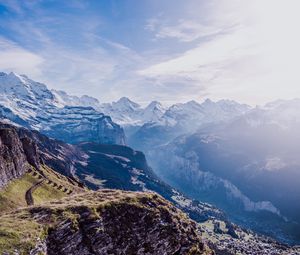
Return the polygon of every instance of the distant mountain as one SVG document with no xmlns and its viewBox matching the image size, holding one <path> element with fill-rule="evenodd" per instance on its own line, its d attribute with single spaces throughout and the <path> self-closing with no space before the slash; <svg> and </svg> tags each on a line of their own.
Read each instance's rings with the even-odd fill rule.
<svg viewBox="0 0 300 255">
<path fill-rule="evenodd" d="M 248 112 L 251 108 L 250 106 L 238 103 L 234 101 L 226 100 L 215 102 L 208 99 L 201 104 L 193 101 L 173 105 L 167 109 L 163 115 L 157 120 L 145 123 L 142 127 L 138 129 L 128 137 L 128 143 L 134 147 L 143 150 L 147 150 L 152 147 L 160 145 L 168 142 L 180 135 L 194 132 L 200 128 L 215 123 L 222 123 L 233 119 Z"/>
<path fill-rule="evenodd" d="M 215 102 L 208 99 L 201 103 L 194 101 L 190 101 L 186 103 L 180 103 L 165 107 L 159 101 L 154 101 L 145 107 L 138 104 L 125 97 L 120 98 L 118 101 L 110 103 L 101 103 L 95 98 L 84 96 L 79 97 L 66 94 L 66 92 L 53 90 L 56 100 L 60 105 L 69 106 L 89 106 L 111 117 L 113 121 L 121 125 L 124 129 L 129 143 L 133 146 L 141 149 L 145 149 L 145 145 L 149 143 L 149 146 L 155 146 L 166 142 L 171 139 L 179 135 L 194 132 L 199 128 L 203 126 L 211 123 L 228 121 L 249 111 L 251 107 L 245 104 L 240 104 L 231 100 L 222 100 Z"/>
<path fill-rule="evenodd" d="M 95 98 L 86 95 L 80 96 L 82 97 L 73 96 L 68 94 L 64 91 L 60 90 L 51 90 L 52 94 L 54 95 L 56 100 L 59 104 L 59 105 L 66 106 L 85 106 L 94 107 L 98 105 L 99 103 L 99 101 Z"/>
<path fill-rule="evenodd" d="M 300 209 L 298 201 L 300 200 L 300 162 L 299 157 L 300 145 L 300 99 L 275 101 L 261 107 L 256 107 L 237 117 L 221 123 L 211 123 L 198 129 L 195 133 L 182 135 L 162 146 L 148 149 L 147 156 L 151 164 L 162 179 L 194 198 L 212 203 L 226 211 L 231 218 L 243 225 L 274 236 L 279 239 L 289 242 L 299 243 Z"/>
<path fill-rule="evenodd" d="M 201 124 L 231 119 L 244 113 L 251 109 L 251 107 L 247 105 L 238 103 L 231 100 L 221 100 L 217 102 L 214 102 L 208 99 L 201 104 L 195 101 L 191 101 L 186 103 L 180 103 L 165 107 L 159 101 L 152 101 L 145 108 L 125 97 L 120 98 L 118 101 L 110 103 L 101 103 L 95 98 L 84 96 L 79 97 L 69 95 L 65 92 L 52 90 L 59 104 L 67 106 L 90 106 L 99 111 L 110 116 L 117 123 L 124 127 L 133 126 L 139 127 L 143 125 L 149 126 L 149 124 L 176 128 L 177 129 L 185 129 L 185 131 L 194 131 L 200 126 L 191 124 L 197 122 Z"/>
<path fill-rule="evenodd" d="M 231 119 L 247 112 L 250 108 L 248 105 L 240 104 L 234 101 L 227 100 L 223 100 L 216 102 L 211 101 L 210 99 L 207 99 L 201 104 L 195 101 L 190 101 L 186 103 L 176 104 L 172 106 L 167 110 L 162 118 L 166 122 L 163 124 L 167 124 L 170 126 L 177 126 L 178 128 L 185 129 L 185 132 L 189 132 L 194 131 L 202 125 L 208 123 L 214 122 L 218 122 Z"/>
<path fill-rule="evenodd" d="M 115 122 L 124 127 L 140 126 L 147 122 L 159 121 L 158 120 L 164 113 L 166 109 L 159 102 L 155 101 L 152 102 L 147 106 L 143 108 L 142 106 L 132 101 L 128 98 L 124 97 L 120 98 L 118 101 L 110 103 L 100 103 L 97 99 L 87 96 L 82 96 L 80 97 L 69 95 L 65 92 L 52 90 L 53 93 L 61 105 L 70 106 L 90 106 L 98 111 L 110 116 L 113 120 Z"/>
<path fill-rule="evenodd" d="M 61 103 L 61 98 L 59 98 L 57 93 L 51 92 L 45 85 L 30 79 L 26 76 L 13 73 L 0 73 L 0 117 L 2 120 L 32 129 L 40 131 L 50 136 L 67 142 L 74 143 L 85 141 L 92 141 L 111 144 L 125 144 L 125 136 L 122 128 L 111 120 L 111 118 L 97 111 L 90 106 L 66 106 Z M 90 99 L 83 97 L 82 101 Z M 63 93 L 59 93 L 63 97 Z"/>
</svg>

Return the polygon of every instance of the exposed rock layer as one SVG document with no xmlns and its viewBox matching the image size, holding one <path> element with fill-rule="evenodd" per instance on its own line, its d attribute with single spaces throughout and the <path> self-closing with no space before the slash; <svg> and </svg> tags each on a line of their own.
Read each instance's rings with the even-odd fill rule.
<svg viewBox="0 0 300 255">
<path fill-rule="evenodd" d="M 35 208 L 31 210 L 34 217 L 44 223 L 44 219 L 51 218 L 60 217 L 59 213 L 63 211 L 67 216 L 60 219 L 49 229 L 46 241 L 48 253 L 50 255 L 59 254 L 63 255 L 72 254 L 82 254 L 89 255 L 100 254 L 177 254 L 211 254 L 205 248 L 196 230 L 196 224 L 187 218 L 183 213 L 161 197 L 153 193 L 137 193 L 112 190 L 105 190 L 97 192 L 89 193 L 75 196 L 69 201 L 63 201 L 41 208 Z"/>
<path fill-rule="evenodd" d="M 21 176 L 25 173 L 28 168 L 26 157 L 26 155 L 23 149 L 23 145 L 15 129 L 5 128 L 0 130 L 0 188 L 6 185 L 11 179 L 17 178 Z M 32 159 L 35 157 L 32 155 Z"/>
</svg>

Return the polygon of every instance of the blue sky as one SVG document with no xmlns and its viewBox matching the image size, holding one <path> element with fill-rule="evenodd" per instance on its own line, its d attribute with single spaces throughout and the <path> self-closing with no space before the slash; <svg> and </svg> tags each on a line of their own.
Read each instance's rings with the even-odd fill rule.
<svg viewBox="0 0 300 255">
<path fill-rule="evenodd" d="M 259 104 L 279 98 L 287 98 L 300 97 L 300 79 L 298 73 L 300 62 L 300 41 L 298 25 L 300 21 L 298 12 L 300 5 L 298 0 L 184 0 L 92 0 L 88 1 L 72 0 L 65 1 L 47 0 L 0 0 L 0 69 L 7 72 L 12 71 L 26 74 L 34 79 L 46 83 L 50 88 L 61 89 L 76 95 L 86 94 L 94 96 L 104 102 L 116 100 L 123 95 L 142 103 L 157 100 L 168 103 L 196 100 L 201 101 L 207 97 L 214 99 L 228 98 L 251 104 Z"/>
</svg>

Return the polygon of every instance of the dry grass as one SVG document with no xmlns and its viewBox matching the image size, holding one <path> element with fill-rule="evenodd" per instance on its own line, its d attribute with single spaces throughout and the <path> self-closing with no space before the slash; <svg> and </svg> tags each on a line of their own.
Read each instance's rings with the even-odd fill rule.
<svg viewBox="0 0 300 255">
<path fill-rule="evenodd" d="M 34 245 L 38 239 L 43 239 L 48 228 L 53 227 L 63 221 L 67 220 L 71 220 L 75 229 L 82 209 L 89 211 L 89 217 L 94 218 L 99 218 L 104 211 L 109 210 L 117 210 L 126 206 L 126 208 L 142 208 L 154 215 L 158 215 L 162 212 L 168 212 L 172 217 L 173 222 L 181 229 L 185 231 L 185 227 L 190 223 L 186 215 L 177 209 L 170 203 L 155 193 L 131 192 L 116 190 L 103 190 L 96 192 L 87 192 L 66 197 L 59 200 L 46 202 L 41 205 L 20 209 L 14 212 L 0 216 L 0 255 L 5 251 L 11 252 L 16 248 L 26 254 Z M 191 250 L 191 254 L 198 254 Z M 188 222 L 185 224 L 180 224 L 180 222 Z"/>
</svg>

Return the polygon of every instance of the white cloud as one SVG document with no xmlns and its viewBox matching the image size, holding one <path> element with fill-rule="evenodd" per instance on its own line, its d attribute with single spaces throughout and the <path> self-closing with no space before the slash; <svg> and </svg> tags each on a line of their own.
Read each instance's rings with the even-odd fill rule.
<svg viewBox="0 0 300 255">
<path fill-rule="evenodd" d="M 19 46 L 15 43 L 6 39 L 0 37 L 0 69 L 4 71 L 14 71 L 20 73 L 29 74 L 27 75 L 37 76 L 41 74 L 40 66 L 44 63 L 44 59 L 40 56 L 23 48 Z"/>
<path fill-rule="evenodd" d="M 198 24 L 182 21 L 177 26 L 159 27 L 156 23 L 156 37 L 167 38 L 175 38 L 181 41 L 191 41 L 210 33 L 215 34 L 207 40 L 203 40 L 182 53 L 143 69 L 137 73 L 142 76 L 165 81 L 177 79 L 183 81 L 187 79 L 185 86 L 201 86 L 201 94 L 204 89 L 213 99 L 229 98 L 246 102 L 252 104 L 261 103 L 278 98 L 292 98 L 300 95 L 300 77 L 297 70 L 300 65 L 300 32 L 298 28 L 300 18 L 297 12 L 300 6 L 300 2 L 296 0 L 281 1 L 277 0 L 254 0 L 250 2 L 222 0 L 217 6 L 215 0 L 208 14 L 211 26 L 207 28 L 203 27 L 201 19 Z M 224 33 L 224 28 L 230 28 Z M 189 95 L 193 98 L 197 95 Z"/>
<path fill-rule="evenodd" d="M 172 25 L 166 25 L 162 24 L 156 19 L 150 19 L 146 25 L 146 29 L 150 30 L 155 32 L 155 36 L 158 38 L 174 38 L 180 41 L 185 42 L 190 42 L 200 38 L 215 35 L 221 32 L 224 29 L 220 28 L 201 24 L 199 22 L 191 20 L 187 20 L 181 19 L 176 24 Z"/>
<path fill-rule="evenodd" d="M 83 19 L 69 13 L 61 13 L 57 15 L 49 15 L 37 1 L 22 2 L 12 1 L 6 7 L 18 14 L 18 19 L 2 19 L 0 26 L 4 31 L 8 30 L 18 44 L 0 37 L 0 70 L 25 73 L 35 79 L 48 84 L 52 87 L 64 89 L 74 94 L 88 93 L 106 101 L 116 100 L 120 96 L 126 95 L 142 101 L 157 99 L 165 101 L 185 101 L 208 96 L 213 99 L 228 98 L 250 103 L 261 103 L 278 98 L 300 97 L 300 77 L 297 72 L 300 65 L 300 36 L 298 26 L 300 19 L 297 11 L 300 6 L 298 0 L 253 0 L 249 1 L 237 0 L 213 0 L 209 1 L 187 1 L 186 3 L 169 6 L 158 14 L 153 12 L 154 18 L 148 20 L 146 27 L 147 33 L 143 30 L 142 38 L 138 38 L 138 43 L 132 38 L 121 38 L 114 41 L 101 37 L 101 32 L 108 22 L 100 16 L 93 16 Z M 28 3 L 35 7 L 31 9 L 32 19 L 23 14 L 28 8 Z M 89 8 L 76 4 L 80 1 L 75 0 L 69 3 L 74 8 Z M 144 29 L 142 21 L 141 27 L 136 23 L 136 37 L 140 36 L 138 28 Z M 128 42 L 126 47 L 121 41 Z M 0 0 L 1 4 L 9 2 Z M 112 27 L 116 24 L 108 24 Z"/>
<path fill-rule="evenodd" d="M 126 75 L 130 70 L 132 64 L 140 61 L 139 55 L 129 48 L 121 44 L 95 35 L 92 31 L 97 28 L 98 22 L 93 23 L 91 20 L 82 22 L 84 27 L 83 31 L 77 31 L 84 47 L 80 48 L 75 48 L 70 45 L 66 45 L 59 43 L 42 28 L 37 26 L 30 21 L 23 22 L 22 28 L 15 22 L 7 23 L 14 32 L 15 37 L 20 39 L 23 43 L 28 45 L 33 50 L 28 50 L 14 42 L 0 37 L 0 70 L 8 72 L 12 71 L 28 75 L 30 78 L 46 84 L 51 88 L 66 90 L 69 93 L 78 95 L 87 94 L 91 95 L 105 101 L 110 101 L 112 96 L 117 99 L 113 90 L 120 83 L 119 78 L 126 79 Z M 88 22 L 88 26 L 84 25 Z M 47 20 L 47 17 L 42 18 Z M 116 96 L 123 96 L 119 94 Z"/>
</svg>

